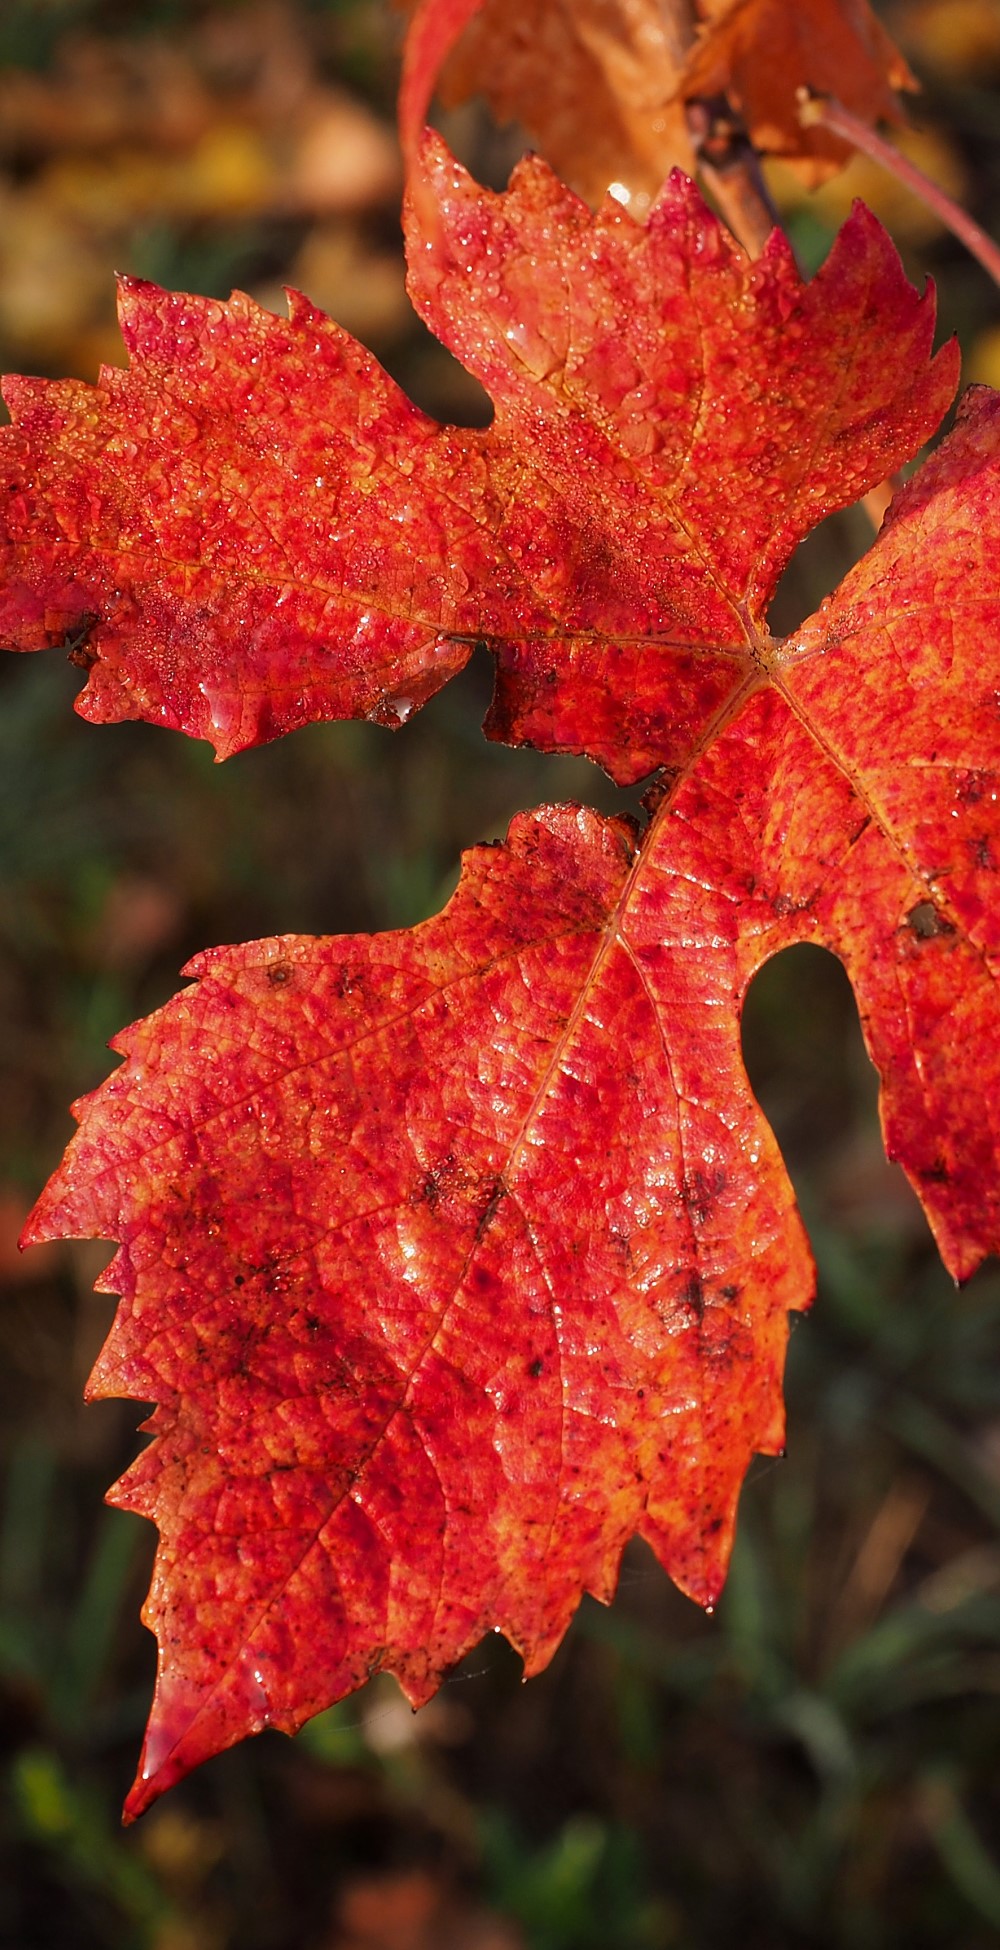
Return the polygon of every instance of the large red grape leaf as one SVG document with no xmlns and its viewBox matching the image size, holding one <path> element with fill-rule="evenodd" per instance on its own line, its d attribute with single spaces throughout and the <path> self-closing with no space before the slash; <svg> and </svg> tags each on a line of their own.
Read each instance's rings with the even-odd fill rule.
<svg viewBox="0 0 1000 1950">
<path fill-rule="evenodd" d="M 116 1502 L 155 1518 L 162 1536 L 146 1615 L 161 1647 L 156 1699 L 131 1814 L 207 1755 L 266 1724 L 290 1728 L 379 1669 L 394 1671 L 414 1704 L 490 1625 L 505 1631 L 533 1672 L 551 1655 L 583 1590 L 608 1598 L 624 1541 L 638 1531 L 685 1591 L 711 1603 L 724 1576 L 739 1486 L 751 1452 L 780 1448 L 786 1310 L 809 1304 L 812 1266 L 781 1158 L 747 1083 L 738 1040 L 742 996 L 762 961 L 793 940 L 825 943 L 847 962 L 880 1078 L 887 1146 L 912 1177 L 951 1271 L 962 1276 L 1000 1242 L 1000 914 L 995 900 L 1000 676 L 1000 397 L 979 388 L 952 437 L 900 498 L 871 553 L 792 640 L 758 643 L 762 666 L 664 796 L 644 832 L 571 806 L 518 817 L 505 845 L 469 853 L 458 891 L 441 916 L 405 933 L 325 940 L 290 937 L 207 953 L 190 967 L 198 983 L 117 1041 L 123 1066 L 77 1109 L 81 1128 L 30 1221 L 27 1237 L 112 1236 L 121 1248 L 101 1284 L 123 1297 L 90 1392 L 154 1400 L 153 1442 L 115 1491 Z"/>
<path fill-rule="evenodd" d="M 132 370 L 105 370 L 98 384 L 8 381 L 14 425 L 0 433 L 0 635 L 27 651 L 70 638 L 89 675 L 77 708 L 96 721 L 138 716 L 211 739 L 220 757 L 317 718 L 368 715 L 396 725 L 462 665 L 477 637 L 489 641 L 499 662 L 491 735 L 592 754 L 622 781 L 684 760 L 714 714 L 756 665 L 754 642 L 778 577 L 799 539 L 826 513 L 851 501 L 913 454 L 937 423 L 955 385 L 955 348 L 930 356 L 934 304 L 914 293 L 883 230 L 859 206 L 817 277 L 804 284 L 780 235 L 752 265 L 682 177 L 673 179 L 643 228 L 610 199 L 595 216 L 538 161 L 524 162 L 502 196 L 481 190 L 430 137 L 409 222 L 412 296 L 427 321 L 489 389 L 497 414 L 488 430 L 442 428 L 411 405 L 369 354 L 297 296 L 285 322 L 238 296 L 227 306 L 126 281 L 121 299 Z"/>
<path fill-rule="evenodd" d="M 154 1399 L 156 1440 L 116 1490 L 115 1500 L 156 1519 L 163 1536 L 146 1616 L 161 1642 L 157 1698 L 132 1812 L 208 1754 L 269 1722 L 290 1728 L 382 1667 L 394 1671 L 415 1705 L 491 1624 L 504 1630 L 535 1672 L 553 1653 L 584 1587 L 609 1598 L 624 1540 L 638 1527 L 691 1595 L 710 1602 L 720 1587 L 740 1480 L 753 1450 L 780 1447 L 785 1309 L 809 1298 L 809 1258 L 774 1144 L 742 1078 L 735 1012 L 707 1005 L 730 994 L 732 944 L 714 971 L 661 938 L 672 890 L 623 825 L 571 807 L 518 819 L 506 846 L 472 852 L 459 890 L 443 916 L 405 934 L 328 941 L 285 938 L 201 957 L 199 985 L 117 1041 L 127 1062 L 79 1111 L 83 1127 L 34 1216 L 30 1237 L 91 1232 L 122 1241 L 103 1283 L 123 1295 L 118 1323 L 93 1375 L 90 1392 Z"/>
<path fill-rule="evenodd" d="M 307 586 L 358 611 L 359 649 L 332 681 L 314 614 L 291 637 L 319 710 L 419 701 L 420 673 L 486 634 L 502 666 L 494 723 L 507 735 L 594 753 L 622 778 L 666 762 L 677 777 L 644 836 L 571 808 L 520 820 L 506 848 L 474 853 L 450 909 L 421 929 L 372 941 L 267 943 L 204 957 L 199 985 L 120 1042 L 127 1062 L 95 1098 L 27 1234 L 95 1233 L 121 1242 L 107 1280 L 124 1300 L 92 1389 L 155 1400 L 155 1440 L 118 1495 L 156 1518 L 163 1534 L 148 1615 L 161 1643 L 157 1700 L 132 1812 L 202 1757 L 268 1721 L 290 1727 L 380 1666 L 396 1671 L 415 1701 L 491 1622 L 542 1664 L 585 1587 L 607 1596 L 624 1540 L 639 1528 L 686 1590 L 708 1602 L 722 1581 L 739 1484 L 750 1452 L 780 1443 L 784 1314 L 810 1297 L 809 1259 L 781 1163 L 741 1070 L 738 1009 L 754 968 L 787 940 L 823 939 L 848 959 L 883 1076 L 889 1142 L 919 1183 L 950 1265 L 963 1272 L 995 1238 L 993 979 L 982 935 L 992 789 L 979 647 L 995 595 L 992 406 L 981 406 L 902 501 L 873 555 L 793 643 L 775 643 L 762 620 L 775 581 L 800 535 L 915 449 L 951 394 L 953 355 L 930 360 L 931 307 L 912 293 L 880 228 L 858 211 L 821 276 L 804 287 L 779 242 L 752 268 L 679 181 L 643 231 L 612 206 L 593 217 L 538 164 L 525 165 L 506 197 L 487 196 L 433 143 L 425 159 L 440 217 L 410 234 L 414 293 L 429 319 L 490 386 L 498 414 L 488 433 L 453 434 L 416 415 L 356 347 L 310 315 L 313 351 L 361 422 L 360 460 L 345 429 L 309 417 L 311 369 L 295 331 L 247 312 L 135 293 L 138 346 L 187 303 L 185 378 L 164 360 L 99 390 L 38 388 L 7 443 L 13 485 L 37 513 L 11 551 L 27 639 L 67 626 L 83 583 L 109 610 L 87 645 L 133 684 L 169 686 L 174 719 L 224 682 L 225 749 L 265 733 L 261 697 L 286 697 L 287 643 L 275 635 L 276 668 L 223 637 L 245 595 L 279 583 L 298 617 Z M 164 452 L 149 441 L 151 487 L 103 462 L 108 436 L 203 387 L 205 342 L 225 371 L 174 504 Z M 267 386 L 337 474 L 334 522 L 292 480 L 297 437 L 246 435 L 248 376 L 275 351 Z M 897 691 L 924 688 L 926 748 L 909 743 Z M 945 784 L 928 814 L 912 776 L 930 752 Z M 247 536 L 258 491 L 270 527 L 249 576 Z M 400 693 L 390 632 L 406 628 L 415 662 Z M 947 604 L 949 655 L 931 656 Z M 963 1009 L 959 1050 L 941 1024 Z M 191 512 L 212 496 L 214 528 Z"/>
</svg>

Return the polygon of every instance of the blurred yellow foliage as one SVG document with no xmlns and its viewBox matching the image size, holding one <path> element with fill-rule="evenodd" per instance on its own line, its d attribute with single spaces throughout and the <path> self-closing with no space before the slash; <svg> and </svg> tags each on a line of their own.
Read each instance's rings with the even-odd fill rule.
<svg viewBox="0 0 1000 1950">
<path fill-rule="evenodd" d="M 99 241 L 52 200 L 44 189 L 31 186 L 17 192 L 0 184 L 0 339 L 42 361 L 58 358 L 68 344 L 73 344 L 107 303 L 109 292 L 108 267 Z"/>
<path fill-rule="evenodd" d="M 976 382 L 986 384 L 1000 390 L 1000 325 L 995 325 L 980 332 L 974 339 L 963 368 L 963 380 L 968 383 Z"/>
<path fill-rule="evenodd" d="M 908 0 L 893 10 L 890 20 L 892 30 L 916 60 L 932 73 L 940 73 L 953 80 L 975 79 L 986 71 L 1000 72 L 1000 5 L 997 0 Z"/>
<path fill-rule="evenodd" d="M 92 379 L 97 363 L 123 359 L 114 316 L 114 271 L 139 272 L 202 288 L 205 277 L 228 296 L 227 268 L 257 251 L 280 260 L 265 285 L 245 277 L 266 303 L 280 294 L 281 276 L 298 283 L 362 334 L 393 333 L 408 318 L 400 273 L 384 246 L 374 247 L 364 233 L 367 214 L 398 206 L 400 165 L 392 126 L 327 74 L 322 25 L 293 0 L 250 0 L 246 6 L 209 8 L 172 35 L 80 32 L 59 42 L 51 69 L 34 73 L 0 68 L 0 363 L 5 369 L 70 370 Z"/>
</svg>

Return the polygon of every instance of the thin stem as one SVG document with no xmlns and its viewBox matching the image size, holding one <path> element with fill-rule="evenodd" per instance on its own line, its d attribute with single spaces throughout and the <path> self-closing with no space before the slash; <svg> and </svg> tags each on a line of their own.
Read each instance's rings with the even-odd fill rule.
<svg viewBox="0 0 1000 1950">
<path fill-rule="evenodd" d="M 806 89 L 799 89 L 799 118 L 803 127 L 821 126 L 863 152 L 890 172 L 940 218 L 942 222 L 973 254 L 996 283 L 1000 286 L 1000 248 L 951 197 L 894 147 L 832 97 L 813 95 Z"/>
<path fill-rule="evenodd" d="M 759 256 L 780 219 L 765 186 L 758 157 L 738 117 L 724 96 L 708 101 L 697 99 L 687 103 L 688 131 L 700 174 L 731 231 L 752 258 Z"/>
</svg>

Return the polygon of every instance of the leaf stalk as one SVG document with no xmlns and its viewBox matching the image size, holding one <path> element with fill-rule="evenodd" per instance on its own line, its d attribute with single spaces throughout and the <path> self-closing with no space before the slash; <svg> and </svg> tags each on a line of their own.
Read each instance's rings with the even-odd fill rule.
<svg viewBox="0 0 1000 1950">
<path fill-rule="evenodd" d="M 895 147 L 843 106 L 835 97 L 815 94 L 805 87 L 798 90 L 799 119 L 803 127 L 821 126 L 849 143 L 888 171 L 926 205 L 981 264 L 995 283 L 1000 287 L 1000 246 L 937 184 Z"/>
</svg>

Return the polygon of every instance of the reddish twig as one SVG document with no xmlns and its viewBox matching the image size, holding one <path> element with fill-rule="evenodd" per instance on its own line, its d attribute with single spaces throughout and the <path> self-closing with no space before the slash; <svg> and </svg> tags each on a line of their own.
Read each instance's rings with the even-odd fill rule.
<svg viewBox="0 0 1000 1950">
<path fill-rule="evenodd" d="M 821 126 L 846 141 L 885 168 L 937 215 L 941 221 L 979 261 L 996 284 L 1000 285 L 1000 248 L 946 192 L 898 150 L 832 97 L 812 94 L 806 89 L 799 89 L 799 120 L 804 127 Z"/>
<path fill-rule="evenodd" d="M 759 159 L 738 117 L 724 96 L 711 101 L 695 100 L 687 103 L 687 124 L 700 175 L 729 228 L 752 257 L 759 256 L 773 230 L 781 224 L 762 177 Z"/>
</svg>

